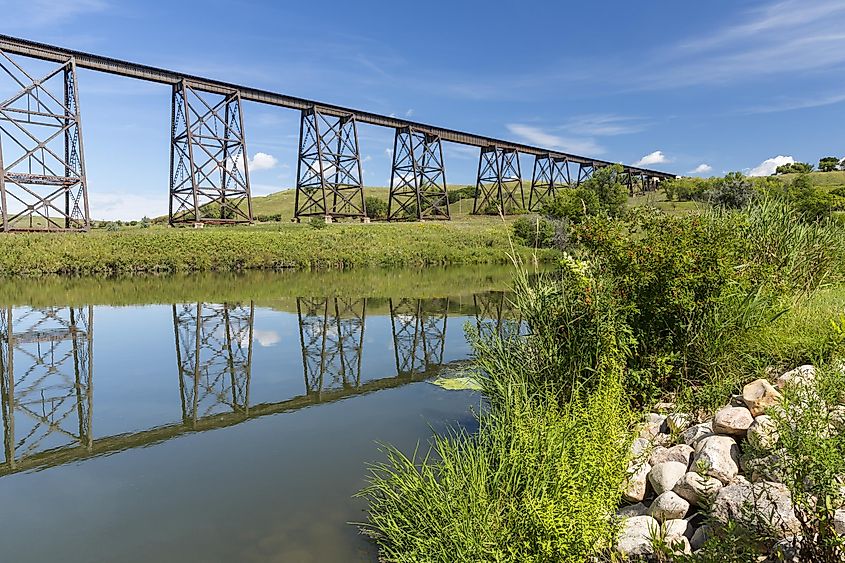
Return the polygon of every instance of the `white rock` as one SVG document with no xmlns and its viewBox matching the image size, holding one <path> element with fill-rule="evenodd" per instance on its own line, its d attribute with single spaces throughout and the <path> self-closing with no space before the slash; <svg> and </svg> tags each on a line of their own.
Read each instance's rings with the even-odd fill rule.
<svg viewBox="0 0 845 563">
<path fill-rule="evenodd" d="M 691 426 L 691 427 L 683 432 L 682 439 L 684 443 L 693 447 L 702 439 L 713 435 L 712 421 Z"/>
<path fill-rule="evenodd" d="M 657 495 L 672 490 L 680 478 L 686 473 L 687 465 L 679 462 L 669 461 L 654 465 L 648 475 L 648 480 Z"/>
<path fill-rule="evenodd" d="M 652 466 L 669 461 L 675 461 L 684 464 L 688 466 L 692 459 L 694 452 L 692 447 L 685 444 L 680 444 L 668 448 L 661 446 L 656 447 L 649 458 L 649 462 Z"/>
<path fill-rule="evenodd" d="M 754 418 L 748 408 L 744 407 L 732 407 L 728 406 L 721 409 L 714 415 L 713 428 L 714 433 L 738 437 L 744 437 L 754 420 Z"/>
<path fill-rule="evenodd" d="M 657 496 L 649 507 L 648 514 L 657 520 L 663 522 L 667 520 L 680 519 L 685 517 L 691 505 L 687 501 L 671 491 L 667 491 Z"/>
<path fill-rule="evenodd" d="M 783 398 L 781 394 L 765 379 L 758 379 L 745 385 L 743 389 L 742 397 L 745 404 L 755 418 L 765 413 L 766 409 L 778 404 Z"/>
<path fill-rule="evenodd" d="M 739 470 L 739 449 L 735 440 L 728 436 L 713 435 L 702 440 L 697 445 L 697 454 L 692 464 L 692 468 L 697 472 L 714 477 L 724 484 L 729 483 L 737 477 Z"/>
<path fill-rule="evenodd" d="M 667 539 L 684 537 L 688 535 L 690 526 L 688 521 L 684 519 L 671 519 L 663 522 L 662 526 L 664 534 Z"/>
<path fill-rule="evenodd" d="M 642 462 L 632 462 L 629 466 L 628 471 L 628 475 L 622 495 L 625 500 L 629 502 L 640 502 L 646 497 L 648 481 L 648 477 L 652 469 L 648 463 Z"/>
<path fill-rule="evenodd" d="M 647 439 L 642 438 L 638 438 L 633 441 L 631 448 L 632 458 L 636 460 L 643 456 L 650 448 L 652 443 Z"/>
<path fill-rule="evenodd" d="M 834 514 L 834 529 L 837 534 L 841 536 L 845 536 L 845 509 L 839 509 Z"/>
<path fill-rule="evenodd" d="M 624 556 L 629 557 L 640 557 L 654 554 L 652 539 L 656 534 L 659 529 L 660 524 L 652 517 L 647 515 L 632 517 L 624 521 L 616 543 L 615 550 Z"/>
<path fill-rule="evenodd" d="M 669 415 L 666 420 L 667 425 L 671 433 L 676 433 L 676 434 L 685 430 L 690 426 L 692 419 L 690 415 L 683 413 L 674 413 Z"/>
<path fill-rule="evenodd" d="M 647 440 L 652 441 L 664 434 L 668 434 L 668 427 L 666 423 L 666 416 L 653 413 L 646 414 L 646 421 L 641 428 L 639 435 L 639 437 Z"/>
<path fill-rule="evenodd" d="M 808 385 L 814 383 L 816 378 L 816 371 L 813 365 L 802 365 L 797 368 L 787 372 L 778 377 L 776 381 L 777 388 L 782 389 L 790 384 L 801 385 Z"/>
<path fill-rule="evenodd" d="M 708 499 L 714 499 L 723 485 L 721 481 L 713 477 L 693 472 L 688 472 L 678 481 L 673 489 L 674 492 L 686 500 L 693 506 L 700 506 L 703 500 Z"/>
<path fill-rule="evenodd" d="M 780 538 L 796 535 L 801 531 L 800 523 L 795 516 L 790 494 L 785 485 L 779 483 L 763 482 L 751 484 L 746 481 L 740 481 L 721 488 L 712 506 L 710 515 L 713 520 L 723 525 L 733 520 L 748 528 L 757 529 L 770 529 Z"/>
<path fill-rule="evenodd" d="M 777 442 L 779 437 L 774 419 L 768 415 L 761 415 L 756 417 L 754 421 L 748 429 L 746 438 L 751 445 L 756 448 L 765 451 L 771 450 Z"/>
</svg>

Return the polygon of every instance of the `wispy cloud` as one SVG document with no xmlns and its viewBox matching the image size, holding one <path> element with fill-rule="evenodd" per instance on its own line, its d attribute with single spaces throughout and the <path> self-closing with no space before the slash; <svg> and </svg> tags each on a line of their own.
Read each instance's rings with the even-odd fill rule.
<svg viewBox="0 0 845 563">
<path fill-rule="evenodd" d="M 92 13 L 103 12 L 109 8 L 109 4 L 104 0 L 30 0 L 26 2 L 16 2 L 14 6 L 9 6 L 10 2 L 0 2 L 0 8 L 4 13 L 4 25 L 13 28 L 33 29 L 53 27 L 67 23 L 79 16 Z"/>
<path fill-rule="evenodd" d="M 629 134 L 640 132 L 647 128 L 647 124 L 640 118 L 623 116 L 611 114 L 595 114 L 581 116 L 571 119 L 562 126 L 561 129 L 578 135 L 597 136 L 613 136 Z"/>
<path fill-rule="evenodd" d="M 564 137 L 547 131 L 535 126 L 523 124 L 507 124 L 507 129 L 524 142 L 545 148 L 561 150 L 565 152 L 574 153 L 586 156 L 600 155 L 604 153 L 605 149 L 601 146 L 592 138 L 574 138 Z"/>
<path fill-rule="evenodd" d="M 739 113 L 755 114 L 764 113 L 772 113 L 814 108 L 845 102 L 845 93 L 837 93 L 833 94 L 820 96 L 813 96 L 802 99 L 794 98 L 780 100 L 758 106 L 746 108 Z"/>
<path fill-rule="evenodd" d="M 635 161 L 634 166 L 639 166 L 659 164 L 666 163 L 670 161 L 661 150 L 657 150 L 644 156 L 636 162 Z"/>
</svg>

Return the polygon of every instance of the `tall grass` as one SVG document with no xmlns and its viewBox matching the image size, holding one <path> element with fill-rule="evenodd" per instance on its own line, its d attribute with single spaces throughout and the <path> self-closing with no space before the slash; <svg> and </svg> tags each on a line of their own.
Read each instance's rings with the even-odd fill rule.
<svg viewBox="0 0 845 563">
<path fill-rule="evenodd" d="M 559 291 L 561 282 L 529 285 L 525 276 L 517 284 L 517 302 L 531 328 L 526 340 L 475 335 L 477 362 L 483 371 L 482 380 L 489 405 L 478 417 L 479 431 L 471 436 L 461 431 L 434 437 L 429 453 L 408 455 L 387 446 L 386 460 L 372 467 L 368 486 L 360 494 L 369 500 L 369 520 L 362 527 L 379 545 L 382 560 L 399 562 L 552 561 L 582 561 L 609 548 L 615 531 L 610 516 L 615 509 L 626 466 L 629 416 L 622 386 L 623 348 L 618 345 L 617 324 L 609 321 L 604 308 L 605 288 L 585 274 L 576 272 L 566 283 L 572 291 Z M 575 327 L 561 334 L 561 326 Z M 584 352 L 577 359 L 570 351 Z"/>
</svg>

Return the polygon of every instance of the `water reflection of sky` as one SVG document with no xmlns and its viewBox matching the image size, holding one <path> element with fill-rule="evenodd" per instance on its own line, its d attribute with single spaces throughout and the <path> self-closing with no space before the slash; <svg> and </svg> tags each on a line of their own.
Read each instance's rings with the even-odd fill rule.
<svg viewBox="0 0 845 563">
<path fill-rule="evenodd" d="M 188 303 L 171 305 L 30 308 L 6 306 L 0 326 L 4 447 L 0 465 L 0 511 L 13 516 L 0 531 L 5 559 L 17 561 L 246 560 L 325 561 L 373 560 L 372 548 L 345 522 L 362 519 L 361 506 L 349 497 L 363 484 L 366 463 L 378 458 L 375 441 L 392 442 L 409 451 L 434 428 L 456 423 L 473 426 L 469 408 L 480 399 L 470 392 L 447 392 L 421 381 L 471 353 L 463 331 L 466 322 L 496 330 L 509 318 L 502 292 L 487 292 L 470 299 L 302 299 L 273 305 Z"/>
</svg>

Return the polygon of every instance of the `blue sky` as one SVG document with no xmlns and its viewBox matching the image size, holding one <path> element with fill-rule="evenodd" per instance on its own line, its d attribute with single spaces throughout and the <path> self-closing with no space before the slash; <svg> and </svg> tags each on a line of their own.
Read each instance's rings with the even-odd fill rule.
<svg viewBox="0 0 845 563">
<path fill-rule="evenodd" d="M 762 174 L 788 159 L 816 162 L 821 156 L 845 154 L 845 2 L 839 0 L 584 2 L 384 2 L 271 2 L 64 0 L 0 0 L 0 33 L 31 39 L 290 94 L 581 154 L 680 173 L 711 175 L 736 170 Z M 96 218 L 136 217 L 166 213 L 169 158 L 170 88 L 84 71 L 79 76 L 92 215 Z M 244 107 L 254 195 L 265 194 L 294 185 L 299 115 L 294 111 L 248 103 Z M 393 131 L 360 125 L 361 148 L 366 185 L 388 185 Z M 449 183 L 474 183 L 478 149 L 449 145 L 444 147 Z M 530 174 L 532 159 L 523 157 L 523 175 Z"/>
</svg>

